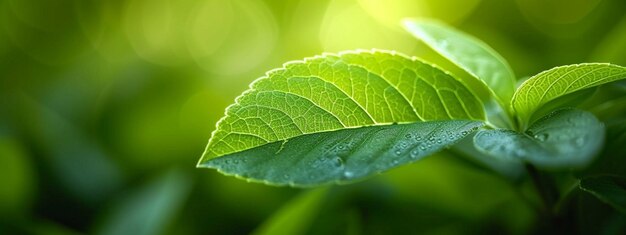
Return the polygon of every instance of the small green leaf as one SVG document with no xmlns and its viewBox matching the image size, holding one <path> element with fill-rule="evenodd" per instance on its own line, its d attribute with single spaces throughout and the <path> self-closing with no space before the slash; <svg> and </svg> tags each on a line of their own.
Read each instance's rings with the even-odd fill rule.
<svg viewBox="0 0 626 235">
<path fill-rule="evenodd" d="M 318 213 L 319 210 L 327 194 L 327 188 L 321 188 L 303 192 L 286 204 L 259 227 L 251 234 L 258 235 L 291 234 L 305 234 Z"/>
<path fill-rule="evenodd" d="M 512 105 L 517 115 L 522 128 L 529 122 L 534 112 L 547 103 L 565 95 L 578 91 L 622 79 L 626 78 L 626 67 L 603 63 L 586 63 L 557 67 L 540 73 L 532 77 L 526 81 L 518 88 L 513 97 Z"/>
<path fill-rule="evenodd" d="M 539 167 L 552 169 L 563 168 L 579 168 L 588 165 L 601 148 L 604 140 L 604 125 L 597 120 L 592 114 L 584 111 L 572 109 L 561 109 L 541 118 L 530 127 L 524 134 L 510 130 L 483 130 L 477 133 L 474 139 L 474 143 L 479 150 L 492 156 L 518 161 L 527 161 Z"/>
<path fill-rule="evenodd" d="M 489 94 L 493 95 L 503 107 L 507 108 L 515 89 L 516 80 L 514 74 L 505 59 L 485 43 L 474 37 L 437 21 L 421 19 L 407 19 L 402 22 L 406 29 L 414 36 L 422 41 L 434 50 L 473 76 L 476 81 L 466 81 L 476 93 Z"/>
<path fill-rule="evenodd" d="M 236 99 L 236 103 L 227 108 L 226 115 L 219 122 L 200 161 L 199 166 L 212 159 L 271 143 L 277 143 L 301 135 L 365 126 L 438 120 L 462 119 L 469 120 L 484 120 L 484 110 L 480 101 L 459 81 L 449 74 L 414 57 L 410 58 L 395 52 L 373 50 L 328 54 L 285 64 L 283 68 L 268 72 L 266 76 L 255 81 L 247 91 Z"/>
<path fill-rule="evenodd" d="M 595 177 L 591 177 L 580 180 L 580 188 L 585 191 L 588 192 L 596 197 L 600 200 L 610 205 L 614 208 L 622 213 L 626 214 L 626 178 L 621 177 L 617 176 L 599 176 Z"/>
<path fill-rule="evenodd" d="M 457 120 L 437 121 L 381 126 L 374 126 L 303 135 L 292 138 L 287 141 L 275 142 L 251 149 L 204 161 L 200 166 L 214 168 L 227 175 L 235 175 L 249 180 L 277 185 L 306 186 L 314 186 L 333 182 L 342 183 L 348 183 L 389 169 L 398 166 L 412 162 L 434 153 L 456 142 L 482 126 L 482 122 Z"/>
</svg>

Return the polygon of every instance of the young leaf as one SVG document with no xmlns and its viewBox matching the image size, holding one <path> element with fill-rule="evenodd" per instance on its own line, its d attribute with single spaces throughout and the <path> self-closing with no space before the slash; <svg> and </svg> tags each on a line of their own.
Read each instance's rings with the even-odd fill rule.
<svg viewBox="0 0 626 235">
<path fill-rule="evenodd" d="M 504 58 L 482 41 L 472 36 L 437 21 L 427 20 L 407 19 L 402 22 L 406 29 L 414 36 L 422 41 L 434 50 L 470 74 L 480 82 L 468 82 L 477 93 L 492 94 L 504 108 L 508 108 L 510 100 L 515 90 L 516 79 L 510 67 Z"/>
<path fill-rule="evenodd" d="M 626 67 L 603 63 L 585 63 L 558 67 L 542 72 L 532 77 L 526 81 L 518 88 L 513 97 L 512 101 L 512 105 L 523 128 L 529 122 L 534 112 L 545 104 L 557 98 L 574 92 L 593 87 L 614 81 L 626 78 Z"/>
<path fill-rule="evenodd" d="M 479 150 L 494 157 L 499 157 L 519 161 L 526 161 L 539 167 L 552 169 L 563 168 L 577 168 L 586 166 L 601 148 L 604 140 L 604 126 L 591 114 L 584 111 L 572 109 L 561 109 L 541 118 L 530 127 L 524 134 L 510 130 L 483 130 L 477 133 L 474 139 L 474 143 Z"/>
<path fill-rule="evenodd" d="M 480 102 L 464 85 L 449 74 L 424 62 L 393 52 L 374 50 L 327 54 L 285 64 L 283 68 L 268 72 L 266 76 L 255 81 L 247 91 L 236 99 L 236 103 L 227 108 L 225 117 L 220 120 L 199 163 L 199 167 L 211 159 L 239 152 L 266 144 L 279 142 L 302 135 L 356 127 L 436 120 L 464 119 L 477 120 L 484 120 L 484 111 Z"/>
<path fill-rule="evenodd" d="M 614 208 L 622 213 L 626 214 L 626 178 L 615 176 L 600 176 L 596 177 L 591 177 L 580 180 L 580 188 L 585 191 L 588 192 L 596 197 L 600 200 L 610 205 Z"/>
<path fill-rule="evenodd" d="M 292 138 L 287 141 L 275 142 L 251 149 L 204 161 L 200 166 L 214 168 L 225 174 L 238 176 L 253 181 L 276 185 L 307 186 L 314 186 L 331 182 L 348 183 L 389 169 L 394 167 L 412 162 L 434 153 L 452 144 L 481 127 L 483 122 L 456 120 L 443 121 L 417 122 L 415 123 L 355 128 L 303 135 Z"/>
</svg>

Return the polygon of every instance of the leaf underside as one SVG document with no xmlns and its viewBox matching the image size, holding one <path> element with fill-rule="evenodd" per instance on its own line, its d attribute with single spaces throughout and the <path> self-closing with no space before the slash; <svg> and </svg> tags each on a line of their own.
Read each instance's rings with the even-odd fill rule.
<svg viewBox="0 0 626 235">
<path fill-rule="evenodd" d="M 214 168 L 227 175 L 233 175 L 253 181 L 276 185 L 287 185 L 303 187 L 331 183 L 348 183 L 405 164 L 415 161 L 432 154 L 454 143 L 473 132 L 483 125 L 480 121 L 450 120 L 379 126 L 373 126 L 302 135 L 289 140 L 271 143 L 251 149 L 208 160 L 200 164 L 201 167 Z"/>
<path fill-rule="evenodd" d="M 572 109 L 560 109 L 538 120 L 524 133 L 501 129 L 495 130 L 483 130 L 478 132 L 474 138 L 474 143 L 479 150 L 492 156 L 517 161 L 525 161 L 542 168 L 552 169 L 569 168 L 580 168 L 588 165 L 601 148 L 604 140 L 605 126 L 590 113 L 584 111 Z"/>
<path fill-rule="evenodd" d="M 357 127 L 440 120 L 462 119 L 467 120 L 484 120 L 484 111 L 481 102 L 459 81 L 451 75 L 416 58 L 412 58 L 393 52 L 373 50 L 371 51 L 355 51 L 319 56 L 285 64 L 283 68 L 268 72 L 266 76 L 255 81 L 250 89 L 236 99 L 236 103 L 227 108 L 226 116 L 220 120 L 199 163 L 201 165 L 212 159 L 268 144 L 273 146 L 280 142 L 302 135 Z"/>
<path fill-rule="evenodd" d="M 603 63 L 585 63 L 558 67 L 542 72 L 532 77 L 526 81 L 518 88 L 513 97 L 512 101 L 512 105 L 516 113 L 521 124 L 524 125 L 530 121 L 534 112 L 541 108 L 544 105 L 558 98 L 571 93 L 626 78 L 626 67 Z"/>
<path fill-rule="evenodd" d="M 599 176 L 595 177 L 591 177 L 582 179 L 579 186 L 583 190 L 590 193 L 596 197 L 600 200 L 610 205 L 614 208 L 622 213 L 626 214 L 626 178 L 615 176 Z"/>
</svg>

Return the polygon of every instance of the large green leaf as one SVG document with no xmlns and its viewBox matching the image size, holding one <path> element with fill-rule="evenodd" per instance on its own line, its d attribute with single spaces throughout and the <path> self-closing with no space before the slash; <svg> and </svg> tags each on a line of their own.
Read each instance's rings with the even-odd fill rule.
<svg viewBox="0 0 626 235">
<path fill-rule="evenodd" d="M 468 81 L 468 83 L 477 93 L 488 94 L 493 94 L 506 109 L 515 90 L 516 79 L 510 67 L 504 58 L 482 41 L 472 36 L 437 21 L 421 19 L 407 19 L 402 22 L 406 29 L 414 36 L 422 41 L 434 50 L 473 76 L 475 81 Z"/>
<path fill-rule="evenodd" d="M 560 109 L 538 120 L 524 133 L 508 130 L 483 130 L 477 133 L 474 139 L 474 143 L 479 150 L 492 156 L 517 161 L 526 161 L 540 167 L 553 169 L 562 168 L 577 168 L 587 166 L 603 145 L 605 128 L 592 114 L 584 111 L 572 109 Z"/>
<path fill-rule="evenodd" d="M 451 120 L 449 121 L 436 121 L 345 129 L 335 131 L 303 135 L 284 141 L 275 142 L 251 149 L 202 162 L 199 166 L 214 168 L 227 175 L 233 175 L 257 182 L 264 182 L 268 184 L 299 186 L 314 186 L 331 182 L 344 183 L 351 182 L 386 170 L 394 167 L 412 162 L 434 153 L 456 142 L 482 126 L 482 122 L 474 121 Z"/>
<path fill-rule="evenodd" d="M 227 108 L 225 117 L 220 120 L 198 165 L 203 167 L 207 161 L 222 156 L 239 152 L 270 143 L 280 144 L 280 142 L 301 135 L 351 128 L 375 125 L 385 125 L 423 121 L 459 119 L 480 120 L 484 119 L 484 111 L 481 103 L 464 85 L 449 74 L 416 58 L 410 58 L 395 52 L 374 50 L 368 51 L 345 52 L 338 54 L 327 54 L 285 64 L 283 68 L 271 71 L 265 76 L 255 81 L 247 91 L 236 99 L 236 103 Z"/>
<path fill-rule="evenodd" d="M 580 188 L 585 191 L 590 193 L 596 197 L 600 200 L 610 205 L 619 211 L 626 214 L 626 178 L 615 176 L 598 176 L 596 177 L 592 177 L 586 178 L 581 180 L 580 184 Z"/>
<path fill-rule="evenodd" d="M 603 63 L 585 63 L 558 67 L 542 72 L 532 77 L 526 81 L 519 87 L 515 93 L 512 101 L 512 105 L 517 114 L 522 130 L 530 120 L 534 112 L 547 103 L 565 95 L 578 91 L 622 79 L 626 78 L 626 67 Z"/>
</svg>

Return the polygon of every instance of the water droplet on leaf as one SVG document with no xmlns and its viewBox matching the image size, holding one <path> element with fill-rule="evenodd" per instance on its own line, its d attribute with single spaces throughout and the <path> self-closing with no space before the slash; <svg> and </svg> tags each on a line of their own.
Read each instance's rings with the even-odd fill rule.
<svg viewBox="0 0 626 235">
<path fill-rule="evenodd" d="M 547 140 L 549 136 L 547 133 L 542 133 L 544 134 L 538 134 L 534 136 L 534 138 L 540 141 L 542 141 L 542 142 Z"/>
<path fill-rule="evenodd" d="M 579 147 L 583 146 L 585 142 L 585 138 L 583 137 L 579 137 L 577 138 L 576 138 L 574 142 L 577 147 Z"/>
<path fill-rule="evenodd" d="M 336 159 L 335 157 L 334 164 L 336 167 L 340 167 L 343 166 L 343 160 L 341 158 L 337 157 Z"/>
</svg>

